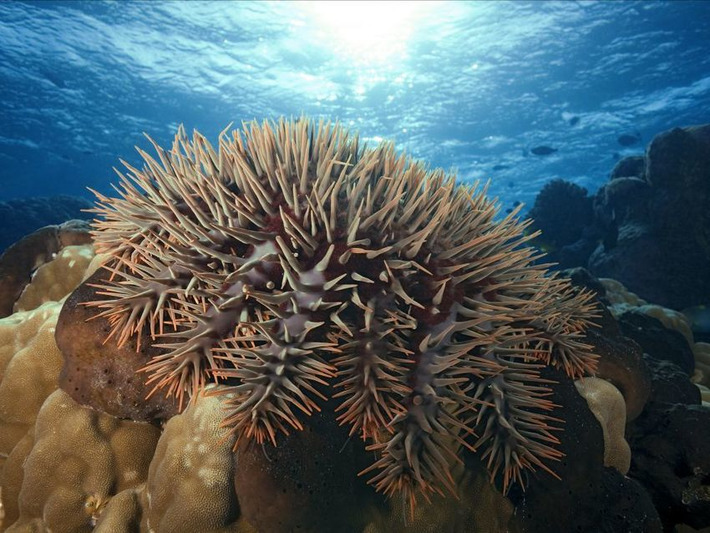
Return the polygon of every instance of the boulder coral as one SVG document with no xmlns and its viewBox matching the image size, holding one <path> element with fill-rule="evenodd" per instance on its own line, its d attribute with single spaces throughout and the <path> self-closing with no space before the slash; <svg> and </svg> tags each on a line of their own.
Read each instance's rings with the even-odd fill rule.
<svg viewBox="0 0 710 533">
<path fill-rule="evenodd" d="M 39 267 L 53 260 L 65 247 L 85 245 L 91 242 L 87 223 L 80 220 L 72 220 L 59 225 L 46 226 L 25 237 L 11 246 L 0 255 L 0 317 L 5 317 L 22 308 L 15 308 L 17 303 Z M 26 302 L 21 305 L 26 307 Z"/>
<path fill-rule="evenodd" d="M 326 402 L 335 402 L 334 416 L 353 438 L 361 438 L 375 459 L 362 472 L 379 493 L 403 497 L 409 507 L 440 492 L 457 493 L 450 469 L 466 453 L 478 453 L 504 492 L 524 479 L 525 471 L 551 470 L 560 456 L 549 381 L 539 375 L 547 365 L 562 370 L 568 380 L 594 372 L 598 360 L 582 337 L 595 311 L 591 293 L 573 289 L 567 280 L 548 274 L 525 233 L 516 211 L 497 221 L 497 208 L 480 189 L 455 184 L 455 178 L 395 153 L 391 143 L 369 148 L 339 125 L 301 120 L 245 125 L 243 132 L 223 133 L 216 149 L 197 132 L 190 140 L 181 128 L 170 152 L 156 145 L 157 159 L 142 151 L 143 169 L 128 166 L 115 198 L 99 195 L 93 234 L 98 252 L 109 255 L 93 298 L 80 301 L 100 321 L 101 342 L 147 354 L 149 359 L 141 369 L 152 396 L 175 398 L 181 410 L 213 383 L 230 396 L 224 403 L 224 425 L 234 435 L 236 447 L 278 442 L 293 432 L 303 430 Z M 58 338 L 71 337 L 77 321 L 60 319 Z M 72 342 L 61 345 L 68 362 L 77 358 Z M 96 380 L 95 387 L 112 388 L 112 382 Z"/>
<path fill-rule="evenodd" d="M 145 480 L 159 433 L 158 429 L 148 424 L 120 420 L 77 405 L 62 390 L 56 390 L 45 401 L 39 413 L 33 433 L 33 445 L 22 466 L 23 477 L 22 488 L 18 496 L 19 517 L 7 531 L 14 533 L 42 530 L 61 532 L 91 532 L 109 499 L 117 492 Z"/>
<path fill-rule="evenodd" d="M 588 267 L 595 275 L 617 279 L 644 298 L 669 308 L 680 309 L 706 303 L 710 300 L 710 278 L 707 274 L 710 261 L 710 218 L 707 207 L 710 203 L 710 124 L 671 129 L 658 134 L 648 146 L 643 159 L 635 158 L 628 163 L 620 162 L 609 182 L 597 191 L 594 201 L 597 220 L 610 221 L 604 240 L 608 241 L 610 231 L 614 234 L 615 247 L 599 247 L 589 256 Z"/>
<path fill-rule="evenodd" d="M 590 377 L 580 379 L 575 382 L 577 389 L 587 402 L 590 408 L 602 427 L 604 438 L 604 464 L 615 468 L 622 474 L 626 474 L 629 470 L 631 459 L 631 450 L 624 436 L 624 430 L 626 423 L 626 407 L 623 396 L 617 388 L 607 381 L 599 378 Z"/>
<path fill-rule="evenodd" d="M 0 319 L 0 467 L 13 448 L 34 424 L 36 416 L 43 402 L 56 388 L 56 377 L 62 365 L 62 357 L 54 341 L 56 322 L 61 306 L 54 300 L 65 296 L 82 281 L 93 254 L 93 249 L 89 244 L 65 247 L 53 260 L 38 269 L 31 283 L 27 285 L 21 297 L 13 306 L 19 310 L 10 316 Z"/>
<path fill-rule="evenodd" d="M 62 248 L 51 261 L 38 267 L 33 275 L 31 282 L 23 290 L 14 304 L 13 312 L 32 310 L 47 302 L 56 302 L 63 298 L 83 281 L 88 268 L 95 256 L 92 245 L 87 244 L 82 245 L 72 245 Z"/>
<path fill-rule="evenodd" d="M 235 460 L 232 450 L 234 439 L 219 426 L 222 416 L 222 401 L 215 396 L 198 398 L 182 413 L 171 418 L 166 424 L 154 449 L 149 470 L 141 483 L 116 494 L 108 503 L 97 524 L 97 532 L 128 531 L 133 527 L 142 531 L 191 532 L 191 531 L 249 533 L 256 531 L 242 518 L 234 489 Z"/>
<path fill-rule="evenodd" d="M 24 440 L 28 432 L 33 430 L 37 415 L 44 401 L 56 388 L 56 379 L 62 364 L 62 357 L 54 341 L 54 328 L 60 305 L 44 304 L 40 309 L 15 314 L 0 320 L 0 485 L 2 489 L 1 497 L 6 521 L 11 523 L 18 516 L 17 501 L 22 480 L 22 469 L 11 465 L 21 465 L 32 442 Z"/>
</svg>

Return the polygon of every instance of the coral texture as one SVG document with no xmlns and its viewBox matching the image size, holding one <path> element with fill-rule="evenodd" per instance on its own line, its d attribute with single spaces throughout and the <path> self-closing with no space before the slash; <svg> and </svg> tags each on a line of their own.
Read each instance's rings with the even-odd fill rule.
<svg viewBox="0 0 710 533">
<path fill-rule="evenodd" d="M 158 429 L 148 424 L 129 421 L 120 421 L 109 415 L 101 414 L 75 403 L 62 390 L 56 390 L 44 403 L 38 417 L 34 432 L 34 443 L 23 465 L 24 478 L 19 498 L 19 519 L 7 530 L 14 533 L 35 531 L 88 532 L 92 530 L 106 503 L 115 493 L 145 480 L 159 433 Z"/>
<path fill-rule="evenodd" d="M 628 444 L 624 438 L 624 429 L 626 422 L 626 408 L 623 397 L 617 388 L 607 381 L 599 378 L 590 377 L 574 381 L 577 389 L 587 402 L 592 412 L 599 422 L 603 430 L 605 447 L 604 458 L 604 464 L 615 468 L 624 475 L 628 472 L 631 460 L 631 452 Z"/>
<path fill-rule="evenodd" d="M 69 294 L 82 282 L 88 266 L 94 255 L 92 246 L 88 244 L 68 246 L 62 249 L 53 260 L 40 266 L 33 275 L 31 283 L 26 286 L 14 306 L 14 311 L 24 311 L 38 308 L 42 303 L 57 301 Z"/>
<path fill-rule="evenodd" d="M 219 425 L 222 416 L 220 399 L 216 397 L 200 397 L 183 412 L 168 421 L 158 441 L 145 483 L 137 487 L 127 489 L 113 497 L 102 514 L 97 525 L 99 531 L 121 531 L 130 529 L 130 522 L 140 521 L 141 531 L 166 531 L 175 532 L 208 531 L 213 533 L 230 531 L 243 532 L 254 531 L 240 517 L 233 484 L 234 457 L 231 451 L 233 440 Z"/>
<path fill-rule="evenodd" d="M 13 469 L 8 467 L 27 432 L 33 428 L 40 408 L 45 400 L 56 388 L 56 379 L 62 364 L 62 357 L 54 341 L 54 329 L 60 306 L 48 303 L 35 310 L 19 313 L 0 319 L 0 486 L 2 490 L 0 510 L 4 508 L 5 520 L 10 523 L 17 517 L 17 499 L 20 489 L 22 474 L 22 468 Z"/>
<path fill-rule="evenodd" d="M 0 320 L 0 466 L 2 466 L 2 457 L 6 457 L 14 446 L 34 423 L 37 414 L 46 397 L 56 389 L 56 378 L 62 365 L 62 357 L 54 341 L 54 330 L 60 306 L 48 303 L 35 310 L 18 313 Z"/>
<path fill-rule="evenodd" d="M 372 149 L 360 147 L 359 140 L 339 126 L 302 120 L 246 125 L 243 132 L 222 133 L 216 150 L 197 132 L 190 140 L 181 128 L 170 152 L 155 145 L 158 160 L 141 151 L 145 164 L 141 170 L 128 166 L 115 199 L 100 195 L 94 234 L 98 252 L 109 254 L 107 279 L 97 286 L 97 298 L 84 303 L 111 324 L 105 342 L 159 350 L 144 367 L 153 394 L 175 396 L 183 407 L 210 383 L 219 383 L 219 393 L 228 392 L 223 423 L 235 436 L 235 446 L 278 441 L 280 435 L 301 429 L 326 400 L 336 402 L 336 419 L 366 441 L 377 460 L 365 470 L 376 489 L 388 495 L 401 494 L 412 508 L 419 495 L 456 490 L 450 471 L 464 448 L 476 452 L 506 491 L 512 482 L 523 481 L 524 469 L 550 469 L 550 461 L 559 458 L 549 383 L 539 373 L 548 364 L 576 378 L 594 371 L 596 359 L 582 338 L 594 310 L 590 294 L 572 289 L 567 281 L 547 274 L 535 250 L 524 245 L 530 238 L 515 213 L 496 221 L 496 207 L 475 187 L 456 186 L 455 177 L 429 170 L 384 144 Z"/>
<path fill-rule="evenodd" d="M 38 267 L 53 260 L 58 252 L 65 247 L 70 246 L 87 244 L 91 241 L 88 224 L 80 220 L 71 220 L 57 226 L 46 226 L 25 237 L 11 246 L 0 255 L 0 317 L 8 316 L 14 312 L 16 303 L 32 279 L 33 274 Z"/>
</svg>

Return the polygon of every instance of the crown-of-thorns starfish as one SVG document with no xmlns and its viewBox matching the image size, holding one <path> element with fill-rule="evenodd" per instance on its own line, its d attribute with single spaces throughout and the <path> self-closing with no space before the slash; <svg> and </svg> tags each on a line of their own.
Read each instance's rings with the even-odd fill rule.
<svg viewBox="0 0 710 533">
<path fill-rule="evenodd" d="M 522 482 L 522 469 L 544 468 L 559 457 L 549 382 L 540 378 L 540 368 L 553 364 L 574 378 L 594 371 L 597 359 L 580 339 L 595 311 L 590 294 L 573 290 L 568 281 L 547 275 L 528 239 L 516 212 L 496 221 L 496 208 L 477 187 L 456 186 L 454 176 L 429 170 L 383 143 L 372 150 L 338 125 L 303 120 L 244 124 L 243 132 L 221 133 L 217 150 L 196 132 L 190 141 L 181 127 L 170 152 L 156 146 L 158 160 L 141 151 L 145 164 L 141 171 L 127 164 L 116 199 L 99 194 L 95 235 L 98 252 L 110 254 L 110 279 L 99 287 L 100 300 L 91 303 L 113 325 L 108 337 L 120 345 L 145 333 L 162 352 L 144 367 L 154 391 L 177 396 L 181 405 L 213 382 L 230 394 L 223 423 L 238 435 L 238 441 L 277 442 L 279 434 L 303 428 L 304 420 L 326 401 L 337 402 L 338 420 L 366 440 L 376 456 L 370 482 L 386 495 L 401 493 L 413 507 L 417 496 L 456 489 L 449 469 L 463 447 L 479 452 L 494 479 L 500 474 L 504 491 L 515 481 Z"/>
</svg>

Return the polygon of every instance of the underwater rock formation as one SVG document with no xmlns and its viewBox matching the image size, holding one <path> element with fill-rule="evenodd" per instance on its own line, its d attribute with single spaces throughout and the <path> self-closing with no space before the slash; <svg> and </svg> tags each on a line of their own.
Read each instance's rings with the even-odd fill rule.
<svg viewBox="0 0 710 533">
<path fill-rule="evenodd" d="M 66 246 L 85 244 L 91 242 L 88 223 L 80 220 L 71 220 L 60 225 L 46 226 L 23 238 L 11 246 L 0 255 L 0 318 L 11 315 L 15 311 L 21 309 L 16 305 L 37 269 L 49 261 Z"/>
<path fill-rule="evenodd" d="M 628 475 L 641 483 L 651 497 L 660 516 L 665 531 L 672 530 L 676 524 L 685 524 L 700 529 L 710 526 L 710 469 L 707 439 L 710 426 L 710 404 L 702 403 L 701 389 L 691 382 L 687 366 L 687 350 L 698 355 L 704 348 L 704 343 L 694 343 L 692 334 L 684 316 L 676 311 L 647 304 L 616 281 L 604 280 L 608 298 L 614 302 L 611 309 L 620 320 L 620 329 L 633 336 L 645 350 L 643 357 L 651 382 L 650 392 L 644 411 L 627 426 L 627 436 L 632 452 L 631 467 Z M 696 368 L 692 381 L 710 384 L 710 379 Z M 652 328 L 644 328 L 651 322 Z"/>
<path fill-rule="evenodd" d="M 540 231 L 541 235 L 535 238 L 532 243 L 546 252 L 545 260 L 557 262 L 560 268 L 568 268 L 586 265 L 587 259 L 597 244 L 598 236 L 594 230 L 594 215 L 591 198 L 587 194 L 586 189 L 572 183 L 559 179 L 554 179 L 547 183 L 538 194 L 528 216 L 532 218 L 531 230 Z"/>
<path fill-rule="evenodd" d="M 2 223 L 0 230 L 0 254 L 4 251 L 7 247 L 44 226 L 59 225 L 69 220 L 88 220 L 92 218 L 91 214 L 84 211 L 92 207 L 91 202 L 85 198 L 66 195 L 58 195 L 59 196 L 43 197 L 19 198 L 0 202 L 0 219 Z"/>
<path fill-rule="evenodd" d="M 623 178 L 640 183 L 635 193 L 622 196 L 610 193 L 605 189 L 614 187 L 614 180 L 598 192 L 596 209 L 601 212 L 615 211 L 618 230 L 617 246 L 611 250 L 597 250 L 590 259 L 590 270 L 597 275 L 617 279 L 644 298 L 674 309 L 681 309 L 710 301 L 710 215 L 707 208 L 710 203 L 710 125 L 674 129 L 656 136 L 647 149 L 643 171 L 633 178 Z"/>
<path fill-rule="evenodd" d="M 550 248 L 550 258 L 560 263 L 562 268 L 585 266 L 596 276 L 619 280 L 643 298 L 673 309 L 682 309 L 710 302 L 710 217 L 707 207 L 710 203 L 710 124 L 674 129 L 657 135 L 649 145 L 644 156 L 635 156 L 620 160 L 612 171 L 609 182 L 599 189 L 592 199 L 573 193 L 575 185 L 552 182 L 540 192 L 529 215 L 540 219 L 530 227 L 544 231 L 536 241 Z M 593 200 L 593 218 L 589 219 L 586 204 Z M 571 229 L 580 237 L 576 240 L 569 236 Z M 567 204 L 579 206 L 577 210 L 569 209 Z"/>
</svg>

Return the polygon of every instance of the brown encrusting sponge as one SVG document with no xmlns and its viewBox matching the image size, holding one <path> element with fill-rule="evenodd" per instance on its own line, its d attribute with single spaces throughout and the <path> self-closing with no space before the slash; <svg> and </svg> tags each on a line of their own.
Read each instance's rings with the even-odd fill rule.
<svg viewBox="0 0 710 533">
<path fill-rule="evenodd" d="M 506 492 L 511 482 L 523 482 L 523 469 L 552 469 L 551 461 L 561 457 L 554 431 L 561 429 L 541 369 L 550 364 L 575 378 L 594 372 L 597 358 L 581 340 L 595 310 L 589 293 L 573 290 L 567 280 L 547 275 L 545 265 L 533 264 L 537 257 L 515 212 L 497 221 L 495 205 L 478 188 L 456 185 L 454 177 L 396 154 L 391 143 L 368 149 L 339 125 L 301 120 L 246 124 L 242 132 L 223 133 L 215 149 L 198 132 L 189 140 L 181 128 L 170 152 L 156 146 L 157 160 L 143 152 L 144 168 L 128 168 L 114 199 L 100 194 L 94 233 L 97 251 L 111 256 L 87 306 L 108 323 L 105 343 L 142 349 L 147 342 L 153 355 L 143 367 L 152 394 L 176 397 L 181 408 L 212 382 L 219 394 L 227 393 L 223 423 L 236 437 L 235 447 L 268 441 L 277 446 L 282 435 L 302 429 L 325 402 L 334 402 L 337 421 L 366 441 L 375 461 L 363 470 L 377 490 L 389 495 L 401 494 L 412 508 L 419 496 L 456 490 L 451 468 L 465 448 L 476 452 Z"/>
</svg>

